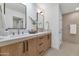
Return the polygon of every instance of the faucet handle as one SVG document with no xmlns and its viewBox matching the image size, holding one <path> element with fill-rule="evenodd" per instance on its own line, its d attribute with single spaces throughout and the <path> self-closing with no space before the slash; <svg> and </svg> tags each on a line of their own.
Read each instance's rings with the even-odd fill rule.
<svg viewBox="0 0 79 59">
<path fill-rule="evenodd" d="M 8 31 L 8 27 L 7 29 L 4 30 L 7 31 Z"/>
<path fill-rule="evenodd" d="M 12 34 L 15 35 L 14 31 Z"/>
<path fill-rule="evenodd" d="M 24 34 L 24 32 L 21 33 Z"/>
</svg>

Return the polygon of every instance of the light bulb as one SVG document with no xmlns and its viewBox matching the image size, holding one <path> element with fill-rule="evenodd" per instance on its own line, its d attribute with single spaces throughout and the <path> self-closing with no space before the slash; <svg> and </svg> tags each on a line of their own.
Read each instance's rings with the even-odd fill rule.
<svg viewBox="0 0 79 59">
<path fill-rule="evenodd" d="M 39 13 L 42 11 L 39 9 L 36 11 Z"/>
<path fill-rule="evenodd" d="M 41 14 L 42 15 L 44 15 L 43 11 Z"/>
<path fill-rule="evenodd" d="M 79 7 L 78 7 L 74 10 L 79 10 Z"/>
</svg>

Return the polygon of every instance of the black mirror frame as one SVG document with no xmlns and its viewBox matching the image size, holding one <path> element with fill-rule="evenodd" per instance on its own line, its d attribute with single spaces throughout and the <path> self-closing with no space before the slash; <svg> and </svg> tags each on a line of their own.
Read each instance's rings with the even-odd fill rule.
<svg viewBox="0 0 79 59">
<path fill-rule="evenodd" d="M 21 5 L 25 6 L 25 28 L 6 28 L 9 29 L 26 29 L 27 27 L 27 8 L 24 4 L 20 3 Z M 4 16 L 6 11 L 5 9 L 6 3 L 2 4 L 4 5 Z"/>
</svg>

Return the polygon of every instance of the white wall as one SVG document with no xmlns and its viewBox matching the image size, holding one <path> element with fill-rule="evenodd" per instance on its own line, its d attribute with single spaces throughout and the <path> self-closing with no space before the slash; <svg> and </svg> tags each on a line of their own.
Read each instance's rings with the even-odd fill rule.
<svg viewBox="0 0 79 59">
<path fill-rule="evenodd" d="M 18 18 L 23 18 L 24 23 L 23 24 L 24 28 L 25 26 L 25 13 L 22 13 L 8 8 L 4 9 L 6 10 L 5 13 L 6 11 L 5 16 L 5 20 L 6 28 L 13 28 L 13 16 L 20 17 Z"/>
<path fill-rule="evenodd" d="M 4 10 L 3 12 L 4 8 L 3 3 L 0 3 L 0 4 L 2 11 L 2 13 L 0 9 L 0 35 L 4 35 L 5 27 L 4 16 L 3 14 Z"/>
<path fill-rule="evenodd" d="M 31 3 L 27 3 L 26 5 L 27 9 L 27 29 L 30 29 L 32 26 L 31 19 L 30 21 L 29 16 L 33 18 L 35 21 L 37 19 L 36 15 L 37 11 L 37 7 L 36 4 Z"/>
<path fill-rule="evenodd" d="M 45 21 L 49 21 L 49 27 L 52 33 L 52 39 L 51 44 L 52 42 L 52 47 L 57 48 L 55 49 L 59 49 L 60 44 L 61 44 L 60 38 L 59 35 L 60 37 L 59 30 L 59 14 L 60 16 L 59 11 L 59 4 L 53 4 L 49 3 L 51 4 L 46 3 L 48 4 L 45 3 L 43 4 L 37 4 L 38 6 L 38 8 L 43 8 L 45 12 L 44 17 L 45 15 Z"/>
<path fill-rule="evenodd" d="M 62 11 L 60 5 L 59 6 L 59 36 L 60 46 L 62 42 Z"/>
</svg>

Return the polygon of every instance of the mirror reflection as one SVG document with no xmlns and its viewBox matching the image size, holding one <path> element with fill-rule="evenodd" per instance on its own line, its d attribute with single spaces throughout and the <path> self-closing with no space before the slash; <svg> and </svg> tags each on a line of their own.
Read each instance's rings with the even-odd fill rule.
<svg viewBox="0 0 79 59">
<path fill-rule="evenodd" d="M 2 26 L 1 22 L 2 24 L 2 16 L 1 5 L 0 6 L 0 29 Z"/>
<path fill-rule="evenodd" d="M 38 9 L 37 17 L 38 23 L 38 32 L 40 32 L 44 31 L 44 11 L 42 9 Z"/>
<path fill-rule="evenodd" d="M 20 29 L 26 28 L 26 6 L 20 3 L 5 3 L 4 7 L 5 7 L 4 11 L 5 17 L 5 21 L 7 29 L 8 28 L 17 29 L 18 28 L 22 28 Z"/>
</svg>

